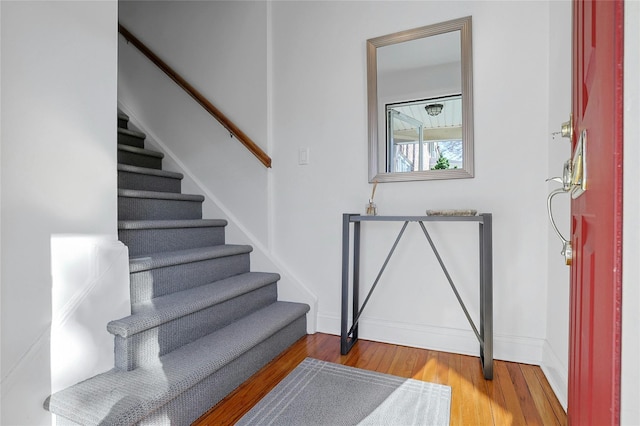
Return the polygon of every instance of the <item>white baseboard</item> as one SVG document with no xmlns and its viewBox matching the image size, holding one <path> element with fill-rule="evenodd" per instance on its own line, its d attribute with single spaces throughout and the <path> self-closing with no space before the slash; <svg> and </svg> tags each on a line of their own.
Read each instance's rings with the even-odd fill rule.
<svg viewBox="0 0 640 426">
<path fill-rule="evenodd" d="M 417 324 L 413 324 L 368 318 L 360 319 L 359 338 L 369 340 L 434 350 L 475 356 L 479 356 L 479 346 L 475 335 L 472 330 Z M 531 364 L 540 365 L 542 361 L 543 339 L 494 334 L 494 358 L 509 361 Z M 318 331 L 331 334 L 340 334 L 340 317 L 319 313 L 318 318 Z"/>
<path fill-rule="evenodd" d="M 567 394 L 568 372 L 564 365 L 554 351 L 549 343 L 546 340 L 543 347 L 543 359 L 541 365 L 541 367 L 549 383 L 555 394 L 565 411 L 567 410 Z"/>
</svg>

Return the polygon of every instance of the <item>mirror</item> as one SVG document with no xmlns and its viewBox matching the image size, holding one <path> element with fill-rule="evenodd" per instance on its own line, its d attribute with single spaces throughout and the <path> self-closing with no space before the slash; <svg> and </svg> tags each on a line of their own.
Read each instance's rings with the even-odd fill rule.
<svg viewBox="0 0 640 426">
<path fill-rule="evenodd" d="M 396 33 L 367 40 L 369 163 L 369 181 L 383 182 L 465 178 L 473 178 L 473 114 L 471 16 L 454 20 Z"/>
</svg>

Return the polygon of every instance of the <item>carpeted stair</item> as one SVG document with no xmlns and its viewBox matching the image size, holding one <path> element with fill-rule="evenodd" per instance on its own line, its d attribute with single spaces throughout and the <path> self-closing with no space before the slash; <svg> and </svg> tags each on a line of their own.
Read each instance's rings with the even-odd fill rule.
<svg viewBox="0 0 640 426">
<path fill-rule="evenodd" d="M 277 301 L 277 273 L 250 272 L 250 246 L 225 244 L 225 220 L 202 219 L 202 196 L 181 194 L 181 174 L 162 170 L 162 153 L 144 149 L 144 133 L 128 129 L 128 116 L 118 112 L 118 194 L 119 239 L 130 249 L 131 316 L 109 322 L 107 330 L 115 336 L 115 368 L 50 396 L 45 402 L 45 408 L 57 415 L 58 424 L 109 425 L 151 424 L 189 425 L 268 362 L 306 333 L 306 317 L 309 307 L 303 304 Z"/>
</svg>

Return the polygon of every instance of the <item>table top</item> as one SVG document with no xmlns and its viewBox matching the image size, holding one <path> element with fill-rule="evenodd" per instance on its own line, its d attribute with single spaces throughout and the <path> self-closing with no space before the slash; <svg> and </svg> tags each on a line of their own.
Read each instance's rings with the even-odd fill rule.
<svg viewBox="0 0 640 426">
<path fill-rule="evenodd" d="M 377 221 L 401 221 L 405 222 L 442 221 L 459 221 L 480 222 L 484 222 L 486 216 L 490 217 L 492 213 L 481 213 L 475 216 L 465 215 L 453 216 L 445 215 L 405 216 L 363 215 L 356 213 L 354 214 L 350 214 L 349 218 L 350 222 Z"/>
</svg>

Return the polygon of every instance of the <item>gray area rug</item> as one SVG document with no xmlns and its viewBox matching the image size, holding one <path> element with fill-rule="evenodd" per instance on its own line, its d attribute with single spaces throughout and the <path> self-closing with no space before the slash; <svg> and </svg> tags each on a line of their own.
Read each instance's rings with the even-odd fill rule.
<svg viewBox="0 0 640 426">
<path fill-rule="evenodd" d="M 311 358 L 307 358 L 240 420 L 236 425 L 431 425 L 449 425 L 451 388 L 447 386 L 398 377 L 322 361 Z"/>
</svg>

